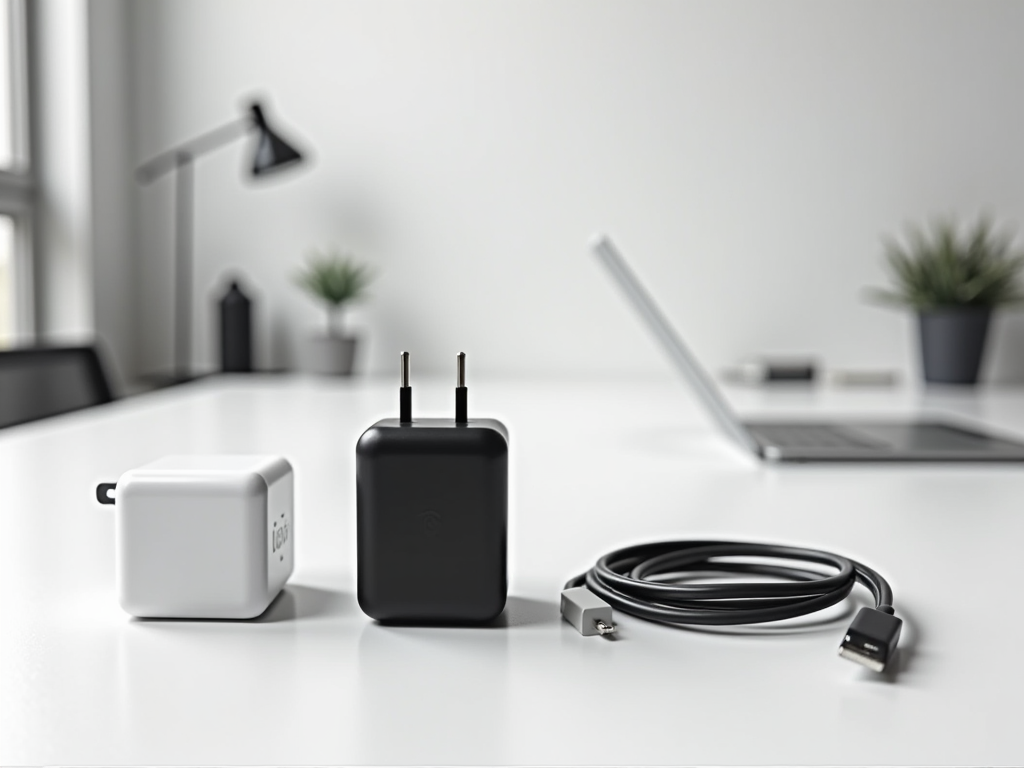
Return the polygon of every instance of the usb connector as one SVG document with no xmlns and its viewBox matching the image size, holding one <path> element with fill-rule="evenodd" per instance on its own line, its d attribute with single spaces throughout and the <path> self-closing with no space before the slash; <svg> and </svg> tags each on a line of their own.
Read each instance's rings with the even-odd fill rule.
<svg viewBox="0 0 1024 768">
<path fill-rule="evenodd" d="M 902 626 L 902 620 L 892 614 L 876 608 L 862 607 L 851 624 L 839 649 L 839 655 L 864 666 L 876 672 L 883 672 L 895 653 Z"/>
<path fill-rule="evenodd" d="M 614 633 L 617 629 L 613 619 L 613 611 L 611 605 L 593 593 L 586 587 L 576 587 L 563 590 L 561 594 L 561 615 L 584 636 L 599 635 L 606 635 Z"/>
</svg>

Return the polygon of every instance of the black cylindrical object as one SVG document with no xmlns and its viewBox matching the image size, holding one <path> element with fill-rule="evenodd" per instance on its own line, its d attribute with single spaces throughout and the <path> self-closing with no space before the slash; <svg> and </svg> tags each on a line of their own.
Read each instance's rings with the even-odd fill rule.
<svg viewBox="0 0 1024 768">
<path fill-rule="evenodd" d="M 990 307 L 974 306 L 935 309 L 921 312 L 919 316 L 923 370 L 925 381 L 931 383 L 976 384 L 982 358 L 991 312 Z"/>
<path fill-rule="evenodd" d="M 229 289 L 220 300 L 221 350 L 221 371 L 226 372 L 252 372 L 252 302 L 241 290 L 237 281 L 233 281 Z"/>
</svg>

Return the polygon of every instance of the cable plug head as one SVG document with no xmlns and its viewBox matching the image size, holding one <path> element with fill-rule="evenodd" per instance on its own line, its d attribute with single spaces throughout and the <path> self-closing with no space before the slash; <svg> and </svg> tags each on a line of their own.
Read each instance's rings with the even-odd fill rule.
<svg viewBox="0 0 1024 768">
<path fill-rule="evenodd" d="M 584 636 L 601 635 L 608 635 L 616 632 L 617 627 L 613 619 L 613 611 L 611 605 L 584 586 L 566 589 L 561 594 L 561 603 L 560 608 L 562 616 Z"/>
<path fill-rule="evenodd" d="M 839 655 L 864 666 L 876 672 L 883 672 L 895 653 L 903 622 L 893 614 L 871 607 L 862 607 L 849 627 L 839 649 Z"/>
</svg>

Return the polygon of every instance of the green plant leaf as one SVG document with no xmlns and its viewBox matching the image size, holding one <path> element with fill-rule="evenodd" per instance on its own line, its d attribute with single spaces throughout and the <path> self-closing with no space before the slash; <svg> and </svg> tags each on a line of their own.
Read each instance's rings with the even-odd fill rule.
<svg viewBox="0 0 1024 768">
<path fill-rule="evenodd" d="M 876 289 L 869 294 L 874 300 L 924 310 L 938 307 L 971 305 L 992 307 L 1024 301 L 1024 292 L 1017 279 L 1024 264 L 1024 253 L 1012 251 L 1012 236 L 995 232 L 990 219 L 983 215 L 962 237 L 953 219 L 938 219 L 931 224 L 930 233 L 918 226 L 907 226 L 903 243 L 891 237 L 883 237 L 885 260 L 892 277 L 893 287 L 887 290 Z"/>
<path fill-rule="evenodd" d="M 346 302 L 355 300 L 363 296 L 374 276 L 367 265 L 357 263 L 351 256 L 337 253 L 326 254 L 314 252 L 308 257 L 306 267 L 295 275 L 295 282 L 309 293 L 332 307 L 337 307 Z"/>
</svg>

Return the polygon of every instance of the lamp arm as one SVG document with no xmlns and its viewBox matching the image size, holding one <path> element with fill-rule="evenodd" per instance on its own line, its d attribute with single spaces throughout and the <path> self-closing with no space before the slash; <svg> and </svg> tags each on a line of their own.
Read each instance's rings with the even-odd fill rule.
<svg viewBox="0 0 1024 768">
<path fill-rule="evenodd" d="M 137 169 L 137 177 L 140 183 L 146 184 L 175 169 L 184 160 L 191 160 L 228 144 L 244 135 L 254 125 L 253 118 L 247 115 L 194 138 L 160 154 L 146 162 Z"/>
</svg>

